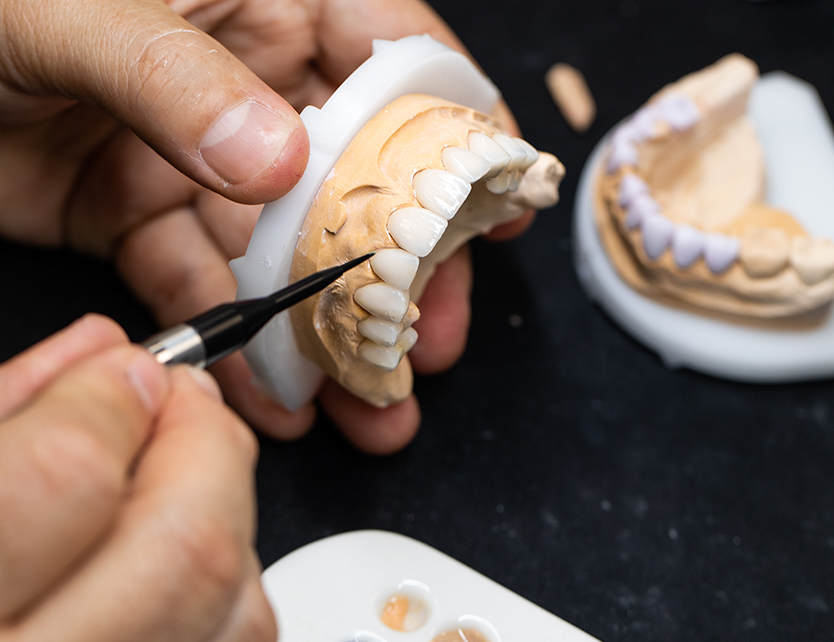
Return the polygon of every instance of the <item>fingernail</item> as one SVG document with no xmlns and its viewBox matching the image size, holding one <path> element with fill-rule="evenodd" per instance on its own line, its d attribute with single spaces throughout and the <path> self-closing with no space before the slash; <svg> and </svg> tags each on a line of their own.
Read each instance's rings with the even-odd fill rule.
<svg viewBox="0 0 834 642">
<path fill-rule="evenodd" d="M 245 102 L 230 109 L 212 125 L 200 145 L 200 152 L 203 159 L 221 178 L 230 183 L 237 183 L 256 176 L 273 164 L 283 150 L 294 127 L 282 116 L 255 102 Z"/>
<path fill-rule="evenodd" d="M 211 374 L 204 370 L 191 366 L 186 366 L 185 369 L 197 385 L 206 393 L 220 401 L 223 401 L 222 393 L 217 382 Z"/>
<path fill-rule="evenodd" d="M 149 355 L 137 356 L 126 368 L 126 378 L 147 410 L 153 414 L 158 410 L 167 392 L 167 378 L 165 374 L 164 367 L 159 364 Z"/>
</svg>

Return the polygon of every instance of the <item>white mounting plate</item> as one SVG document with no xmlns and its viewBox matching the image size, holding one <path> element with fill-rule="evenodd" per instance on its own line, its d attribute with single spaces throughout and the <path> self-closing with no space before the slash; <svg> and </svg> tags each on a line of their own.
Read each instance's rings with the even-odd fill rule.
<svg viewBox="0 0 834 642">
<path fill-rule="evenodd" d="M 440 633 L 460 627 L 477 629 L 491 642 L 599 642 L 594 638 L 448 556 L 424 544 L 399 534 L 373 530 L 349 532 L 323 539 L 296 550 L 270 566 L 261 576 L 264 589 L 277 615 L 280 642 L 430 642 Z M 420 628 L 411 632 L 394 631 L 382 623 L 379 616 L 385 601 L 396 592 L 421 598 L 428 608 L 428 617 Z"/>
<path fill-rule="evenodd" d="M 413 93 L 433 95 L 487 113 L 491 112 L 500 97 L 499 91 L 468 58 L 426 35 L 415 35 L 392 41 L 375 40 L 372 54 L 334 93 L 321 109 L 309 106 L 300 114 L 310 138 L 310 157 L 304 174 L 295 187 L 281 199 L 265 205 L 253 233 L 245 256 L 230 262 L 238 283 L 237 300 L 265 296 L 287 285 L 295 247 L 307 213 L 320 187 L 349 143 L 364 125 L 386 105 L 399 97 Z M 243 353 L 254 373 L 255 380 L 266 393 L 290 410 L 298 409 L 313 398 L 324 376 L 322 371 L 298 350 L 288 313 L 278 314 L 244 348 Z"/>
<path fill-rule="evenodd" d="M 775 383 L 823 378 L 834 374 L 834 315 L 829 315 L 820 326 L 805 330 L 761 329 L 723 321 L 664 305 L 633 290 L 618 276 L 601 243 L 594 220 L 593 181 L 604 155 L 610 133 L 597 146 L 584 167 L 579 184 L 575 208 L 574 237 L 575 260 L 579 279 L 589 296 L 629 333 L 658 354 L 668 367 L 684 367 L 718 377 L 754 383 Z M 790 212 L 812 236 L 834 239 L 834 133 L 825 108 L 813 86 L 783 72 L 774 72 L 763 76 L 754 86 L 748 110 L 764 150 L 768 180 L 767 202 Z"/>
</svg>

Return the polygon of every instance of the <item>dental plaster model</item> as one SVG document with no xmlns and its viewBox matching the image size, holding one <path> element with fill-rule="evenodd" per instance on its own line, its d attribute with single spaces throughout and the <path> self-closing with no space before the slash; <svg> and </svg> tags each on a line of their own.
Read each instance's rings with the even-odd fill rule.
<svg viewBox="0 0 834 642">
<path fill-rule="evenodd" d="M 826 238 L 812 238 L 789 213 L 765 204 L 765 176 L 764 161 L 757 135 L 746 115 L 749 92 L 759 75 L 755 64 L 736 53 L 663 89 L 613 133 L 604 165 L 599 173 L 595 189 L 596 221 L 603 246 L 621 278 L 635 289 L 661 301 L 683 302 L 701 311 L 725 313 L 738 318 L 759 319 L 796 316 L 821 307 L 834 299 L 834 242 Z"/>
<path fill-rule="evenodd" d="M 405 355 L 418 339 L 411 325 L 419 316 L 417 302 L 435 267 L 469 239 L 518 217 L 527 210 L 552 206 L 558 199 L 558 184 L 565 170 L 554 156 L 538 152 L 523 140 L 505 134 L 489 114 L 499 100 L 497 89 L 464 57 L 426 36 L 414 36 L 394 42 L 376 41 L 373 55 L 337 91 L 321 111 L 309 107 L 301 114 L 311 136 L 311 160 L 302 180 L 284 199 L 265 207 L 245 256 L 232 263 L 239 283 L 239 299 L 263 295 L 311 273 L 374 250 L 378 254 L 321 293 L 296 306 L 289 315 L 278 315 L 243 351 L 264 391 L 288 408 L 296 409 L 313 398 L 326 373 L 359 397 L 381 408 L 404 399 L 412 392 L 412 371 Z"/>
</svg>

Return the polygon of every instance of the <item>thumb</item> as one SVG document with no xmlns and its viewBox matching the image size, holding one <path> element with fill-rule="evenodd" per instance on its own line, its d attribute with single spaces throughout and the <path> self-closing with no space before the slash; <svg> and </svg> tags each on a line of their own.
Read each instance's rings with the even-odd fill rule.
<svg viewBox="0 0 834 642">
<path fill-rule="evenodd" d="M 98 106 L 130 127 L 169 162 L 196 181 L 232 199 L 246 203 L 258 203 L 277 198 L 290 189 L 303 173 L 309 149 L 306 130 L 294 109 L 213 38 L 201 32 L 159 0 L 4 0 L 0 9 L 1 57 L 14 67 L 2 73 L 18 89 L 35 94 L 58 94 Z"/>
</svg>

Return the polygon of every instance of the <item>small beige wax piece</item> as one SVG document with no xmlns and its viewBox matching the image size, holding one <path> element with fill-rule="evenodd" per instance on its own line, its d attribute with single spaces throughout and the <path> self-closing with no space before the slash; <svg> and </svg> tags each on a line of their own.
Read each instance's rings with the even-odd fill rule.
<svg viewBox="0 0 834 642">
<path fill-rule="evenodd" d="M 566 63 L 559 63 L 554 65 L 548 70 L 545 80 L 547 86 L 554 101 L 565 119 L 574 130 L 580 133 L 587 131 L 595 119 L 596 115 L 596 105 L 589 88 L 581 72 Z"/>
</svg>

